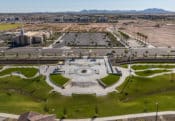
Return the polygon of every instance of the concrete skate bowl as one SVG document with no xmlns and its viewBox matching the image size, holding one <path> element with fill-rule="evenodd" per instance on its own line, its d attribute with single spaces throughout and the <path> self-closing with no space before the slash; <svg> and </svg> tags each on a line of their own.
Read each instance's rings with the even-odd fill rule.
<svg viewBox="0 0 175 121">
<path fill-rule="evenodd" d="M 90 76 L 94 74 L 95 74 L 95 70 L 91 68 L 87 67 L 85 67 L 81 68 L 75 69 L 75 74 L 82 76 Z"/>
</svg>

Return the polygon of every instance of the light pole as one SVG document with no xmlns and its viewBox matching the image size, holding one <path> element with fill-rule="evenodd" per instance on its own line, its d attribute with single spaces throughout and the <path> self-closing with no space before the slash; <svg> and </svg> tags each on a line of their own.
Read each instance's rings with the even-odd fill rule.
<svg viewBox="0 0 175 121">
<path fill-rule="evenodd" d="M 171 57 L 170 56 L 171 51 L 169 50 L 167 51 L 168 55 L 167 53 L 167 58 Z"/>
<path fill-rule="evenodd" d="M 132 49 L 133 48 L 129 47 L 129 53 L 130 51 L 129 60 L 129 68 L 130 78 L 131 76 L 131 59 L 132 53 Z"/>
<path fill-rule="evenodd" d="M 40 55 L 41 49 L 38 49 L 38 66 L 40 67 Z M 40 74 L 40 68 L 39 69 L 39 76 Z"/>
<path fill-rule="evenodd" d="M 88 56 L 90 56 L 88 58 L 92 57 L 91 56 L 92 50 L 90 48 L 89 52 Z"/>
<path fill-rule="evenodd" d="M 156 117 L 155 121 L 159 120 L 158 119 L 158 105 L 159 105 L 157 101 L 156 103 Z"/>
</svg>

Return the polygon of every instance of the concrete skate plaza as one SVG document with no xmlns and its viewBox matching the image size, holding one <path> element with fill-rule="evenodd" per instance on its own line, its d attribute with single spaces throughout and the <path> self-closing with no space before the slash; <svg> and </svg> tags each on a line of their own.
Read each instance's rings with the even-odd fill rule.
<svg viewBox="0 0 175 121">
<path fill-rule="evenodd" d="M 70 79 L 70 83 L 66 86 L 64 90 L 68 90 L 66 91 L 70 93 L 70 91 L 73 93 L 79 94 L 80 93 L 96 93 L 96 91 L 104 89 L 98 83 L 97 79 L 100 79 L 106 76 L 107 76 L 107 71 L 105 65 L 105 63 L 103 59 L 91 60 L 93 59 L 77 59 L 72 61 L 70 60 L 66 61 L 66 62 L 62 69 L 65 70 L 65 74 L 62 74 L 66 77 Z"/>
<path fill-rule="evenodd" d="M 70 59 L 66 60 L 64 65 L 54 66 L 50 66 L 47 72 L 44 73 L 44 75 L 47 75 L 47 79 L 46 80 L 48 84 L 52 87 L 53 87 L 53 90 L 62 94 L 63 95 L 70 96 L 73 94 L 96 94 L 97 96 L 106 95 L 111 92 L 115 91 L 116 86 L 119 85 L 124 81 L 125 77 L 121 77 L 121 79 L 115 84 L 109 87 L 105 88 L 101 85 L 99 84 L 98 79 L 101 79 L 107 76 L 109 71 L 108 72 L 109 67 L 108 61 L 104 61 L 106 60 L 104 58 L 100 59 L 89 59 L 86 58 L 82 59 Z M 63 76 L 70 79 L 69 84 L 68 82 L 64 89 L 60 87 L 53 84 L 49 78 L 49 76 L 57 67 L 61 71 L 65 73 L 62 73 Z M 128 76 L 129 72 L 125 75 Z"/>
</svg>

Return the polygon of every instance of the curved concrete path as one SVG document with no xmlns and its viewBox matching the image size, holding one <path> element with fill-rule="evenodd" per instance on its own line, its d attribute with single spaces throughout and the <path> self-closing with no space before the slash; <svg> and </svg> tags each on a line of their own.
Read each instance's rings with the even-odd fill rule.
<svg viewBox="0 0 175 121">
<path fill-rule="evenodd" d="M 159 76 L 167 74 L 170 74 L 175 73 L 175 68 L 170 69 L 166 69 L 167 70 L 170 72 L 164 72 L 153 74 L 149 76 L 141 76 L 136 74 L 135 72 L 140 72 L 150 70 L 166 70 L 164 69 L 166 68 L 149 68 L 151 69 L 137 70 L 132 70 L 132 75 L 139 77 L 149 78 L 153 78 Z"/>
<path fill-rule="evenodd" d="M 128 68 L 117 67 L 122 73 L 122 75 L 118 81 L 114 84 L 113 85 L 106 88 L 102 88 L 104 87 L 98 85 L 96 86 L 91 86 L 83 88 L 81 87 L 71 87 L 71 85 L 66 86 L 66 88 L 64 89 L 58 86 L 51 82 L 50 77 L 49 77 L 52 72 L 58 67 L 56 66 L 48 66 L 44 65 L 39 67 L 35 66 L 4 66 L 0 71 L 0 72 L 6 69 L 11 68 L 35 68 L 39 69 L 39 72 L 34 76 L 29 78 L 19 73 L 13 73 L 1 76 L 0 77 L 1 78 L 7 77 L 12 75 L 17 76 L 24 79 L 30 79 L 35 78 L 41 74 L 45 76 L 46 76 L 46 80 L 45 80 L 47 84 L 53 88 L 52 92 L 53 91 L 54 91 L 58 92 L 63 95 L 70 96 L 73 94 L 96 94 L 98 96 L 102 96 L 106 95 L 111 92 L 117 91 L 116 88 L 123 84 L 126 79 L 130 74 L 130 68 L 131 66 L 129 64 Z M 170 72 L 166 72 L 154 74 L 149 76 L 140 76 L 135 73 L 135 72 L 149 70 L 164 70 L 161 68 L 151 68 L 153 69 L 137 70 L 132 70 L 131 68 L 131 74 L 135 76 L 147 78 L 152 78 L 158 76 L 162 76 L 160 75 L 175 73 L 175 69 L 166 69 L 171 71 Z"/>
<path fill-rule="evenodd" d="M 49 66 L 49 68 L 46 67 L 48 66 L 41 66 L 40 69 L 41 74 L 42 74 L 46 76 L 46 80 L 47 84 L 51 86 L 52 87 L 54 91 L 61 93 L 62 95 L 71 96 L 73 94 L 96 94 L 98 96 L 102 96 L 106 95 L 111 92 L 117 91 L 116 88 L 123 84 L 126 79 L 130 74 L 130 67 L 132 66 L 130 66 L 127 68 L 118 67 L 118 68 L 122 73 L 122 75 L 118 81 L 119 82 L 117 82 L 111 86 L 107 87 L 108 88 L 104 88 L 101 86 L 92 86 L 84 88 L 76 87 L 72 87 L 69 85 L 65 87 L 67 88 L 63 89 L 60 87 L 59 87 L 52 83 L 52 82 L 49 77 L 49 75 L 53 72 L 56 67 L 57 66 Z M 152 78 L 158 76 L 160 76 L 166 74 L 171 74 L 172 72 L 175 73 L 175 69 L 168 69 L 166 70 L 170 70 L 170 72 L 166 72 L 155 74 L 148 76 L 140 76 L 135 74 L 136 71 L 134 70 L 132 70 L 131 74 L 135 76 L 137 76 L 147 78 Z M 155 68 L 158 69 L 158 70 L 163 68 Z M 150 70 L 150 69 L 144 69 L 146 70 Z M 156 69 L 152 69 L 151 70 L 155 70 Z M 142 70 L 140 71 L 145 71 L 143 70 Z"/>
<path fill-rule="evenodd" d="M 20 73 L 12 72 L 12 73 L 1 76 L 0 77 L 1 78 L 3 78 L 11 76 L 17 76 L 23 79 L 32 79 L 37 77 L 41 74 L 39 72 L 37 73 L 32 77 L 27 77 Z M 36 66 L 4 66 L 0 71 L 1 72 L 7 69 L 14 68 L 33 68 L 40 69 Z"/>
<path fill-rule="evenodd" d="M 105 117 L 101 117 L 93 119 L 92 118 L 80 119 L 65 119 L 61 121 L 110 121 L 121 120 L 125 120 L 127 121 L 128 119 L 137 118 L 151 117 L 155 118 L 156 116 L 156 112 L 151 112 L 149 113 L 145 113 L 133 114 L 123 115 L 117 116 Z M 19 115 L 10 114 L 4 113 L 0 113 L 0 117 L 3 118 L 7 118 L 18 119 L 19 117 Z M 157 116 L 160 117 L 168 115 L 175 115 L 175 111 L 165 111 L 161 112 L 159 112 L 158 111 Z M 56 119 L 56 121 L 60 121 L 60 119 Z"/>
</svg>

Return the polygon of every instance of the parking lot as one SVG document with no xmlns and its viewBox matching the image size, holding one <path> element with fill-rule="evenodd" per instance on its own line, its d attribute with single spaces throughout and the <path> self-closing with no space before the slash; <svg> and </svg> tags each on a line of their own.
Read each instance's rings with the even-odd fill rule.
<svg viewBox="0 0 175 121">
<path fill-rule="evenodd" d="M 80 47 L 84 46 L 99 47 L 107 47 L 112 46 L 110 47 L 115 47 L 119 46 L 120 47 L 122 46 L 120 42 L 118 42 L 116 38 L 112 35 L 108 33 L 78 33 L 72 32 L 70 33 L 66 33 L 64 37 L 63 37 L 61 42 L 58 43 L 53 47 L 57 48 L 55 47 L 60 47 L 60 45 L 63 46 L 71 46 L 78 47 L 76 46 Z"/>
</svg>

